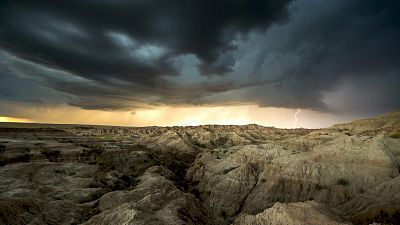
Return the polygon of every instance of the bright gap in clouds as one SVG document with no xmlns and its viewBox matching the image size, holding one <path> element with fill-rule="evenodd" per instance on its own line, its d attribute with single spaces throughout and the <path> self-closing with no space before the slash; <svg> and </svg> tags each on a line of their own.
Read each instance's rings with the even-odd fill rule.
<svg viewBox="0 0 400 225">
<path fill-rule="evenodd" d="M 20 118 L 8 117 L 4 117 L 0 116 L 0 122 L 33 122 L 32 120 Z"/>
<path fill-rule="evenodd" d="M 67 105 L 47 107 L 28 106 L 20 107 L 14 105 L 11 112 L 14 116 L 27 119 L 21 119 L 6 117 L 1 117 L 4 122 L 33 122 L 42 123 L 75 124 L 109 125 L 124 126 L 193 126 L 209 124 L 230 125 L 234 125 L 257 124 L 265 126 L 272 126 L 280 128 L 292 128 L 293 124 L 293 116 L 297 109 L 271 108 L 262 108 L 255 105 L 231 106 L 202 106 L 170 107 L 164 106 L 151 109 L 144 109 L 138 110 L 134 113 L 127 111 L 113 111 L 87 110 Z M 327 127 L 337 123 L 350 121 L 356 118 L 340 117 L 332 114 L 322 113 L 309 110 L 303 110 L 296 127 L 315 128 Z"/>
</svg>

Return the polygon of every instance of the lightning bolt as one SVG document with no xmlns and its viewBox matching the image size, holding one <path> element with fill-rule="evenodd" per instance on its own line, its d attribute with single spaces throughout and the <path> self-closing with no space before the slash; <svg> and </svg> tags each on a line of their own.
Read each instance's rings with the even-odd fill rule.
<svg viewBox="0 0 400 225">
<path fill-rule="evenodd" d="M 297 110 L 294 115 L 294 119 L 292 128 L 295 129 L 297 126 L 298 119 L 298 115 L 301 111 L 301 109 L 297 109 Z"/>
</svg>

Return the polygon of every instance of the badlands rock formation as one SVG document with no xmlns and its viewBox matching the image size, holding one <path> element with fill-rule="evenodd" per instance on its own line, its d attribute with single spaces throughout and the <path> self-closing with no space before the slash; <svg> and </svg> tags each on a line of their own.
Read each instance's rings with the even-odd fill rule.
<svg viewBox="0 0 400 225">
<path fill-rule="evenodd" d="M 255 125 L 236 126 L 158 127 L 137 128 L 71 125 L 21 124 L 0 123 L 0 224 L 86 224 L 186 224 L 223 225 L 256 224 L 265 225 L 360 224 L 400 224 L 400 111 L 377 117 L 315 130 L 301 129 L 280 129 Z"/>
</svg>

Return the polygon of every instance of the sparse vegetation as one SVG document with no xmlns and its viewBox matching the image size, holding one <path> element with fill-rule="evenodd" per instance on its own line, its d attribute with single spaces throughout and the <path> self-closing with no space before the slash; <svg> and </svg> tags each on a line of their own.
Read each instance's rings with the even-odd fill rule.
<svg viewBox="0 0 400 225">
<path fill-rule="evenodd" d="M 50 162 L 54 162 L 58 161 L 58 158 L 61 152 L 58 150 L 50 150 L 46 149 L 42 151 L 41 154 L 43 154 Z"/>
<path fill-rule="evenodd" d="M 323 188 L 323 186 L 319 184 L 316 184 L 315 189 L 318 190 L 322 190 Z"/>
<path fill-rule="evenodd" d="M 200 143 L 197 142 L 193 144 L 201 148 L 207 148 L 207 147 L 204 143 Z"/>
<path fill-rule="evenodd" d="M 352 223 L 357 225 L 368 224 L 383 224 L 387 225 L 396 224 L 400 224 L 400 213 L 399 208 L 400 207 L 396 206 L 392 208 L 377 209 L 379 210 L 369 212 L 369 214 L 362 214 L 352 219 Z"/>
<path fill-rule="evenodd" d="M 397 130 L 396 132 L 390 135 L 388 135 L 392 138 L 397 138 L 395 139 L 400 138 L 400 130 Z"/>
<path fill-rule="evenodd" d="M 339 180 L 338 178 L 337 184 L 340 185 L 345 186 L 349 185 L 349 181 L 348 180 L 344 178 L 340 178 Z"/>
<path fill-rule="evenodd" d="M 225 145 L 228 141 L 228 138 L 226 137 L 219 137 L 219 138 L 215 140 L 212 140 L 209 142 L 215 146 L 221 146 Z"/>
<path fill-rule="evenodd" d="M 90 160 L 86 162 L 90 165 L 96 165 L 97 164 L 96 160 Z"/>
<path fill-rule="evenodd" d="M 106 165 L 106 162 L 100 159 L 96 159 L 96 165 L 103 167 L 107 166 Z"/>
<path fill-rule="evenodd" d="M 200 192 L 197 188 L 195 188 L 190 192 L 192 193 L 197 197 L 195 198 L 200 198 L 201 193 Z"/>
<path fill-rule="evenodd" d="M 227 213 L 223 210 L 222 210 L 221 215 L 225 220 L 227 217 Z"/>
<path fill-rule="evenodd" d="M 342 132 L 347 132 L 351 130 L 348 128 L 340 128 L 339 131 Z"/>
<path fill-rule="evenodd" d="M 235 169 L 239 167 L 230 167 L 232 168 L 227 168 L 223 170 L 223 174 L 226 174 Z"/>
</svg>

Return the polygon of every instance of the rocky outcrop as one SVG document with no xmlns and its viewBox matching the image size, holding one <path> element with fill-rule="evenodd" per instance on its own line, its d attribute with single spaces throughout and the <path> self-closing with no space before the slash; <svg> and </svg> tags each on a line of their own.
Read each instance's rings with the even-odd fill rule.
<svg viewBox="0 0 400 225">
<path fill-rule="evenodd" d="M 96 224 L 113 224 L 117 225 L 121 224 L 158 224 L 162 225 L 175 224 L 210 224 L 207 217 L 202 211 L 200 204 L 196 198 L 192 194 L 185 193 L 177 188 L 171 180 L 169 180 L 163 175 L 172 173 L 166 169 L 161 167 L 155 168 L 151 167 L 142 176 L 138 178 L 139 182 L 132 190 L 116 191 L 107 193 L 100 198 L 99 207 L 101 213 L 91 218 L 85 225 Z"/>
<path fill-rule="evenodd" d="M 18 163 L 4 166 L 0 168 L 0 194 L 1 192 L 0 205 L 4 224 L 62 224 L 81 223 L 88 219 L 94 212 L 95 204 L 95 200 L 105 193 L 104 189 L 97 187 L 92 187 L 95 180 L 93 175 L 97 169 L 97 165 L 90 165 L 79 163 Z"/>
<path fill-rule="evenodd" d="M 386 182 L 383 182 L 375 187 L 370 189 L 364 193 L 358 194 L 350 200 L 337 207 L 339 209 L 344 213 L 345 213 L 347 218 L 357 224 L 366 224 L 378 221 L 384 224 L 389 224 L 391 223 L 396 224 L 400 224 L 400 176 L 398 176 Z"/>
<path fill-rule="evenodd" d="M 398 132 L 400 128 L 400 123 L 399 119 L 400 115 L 400 112 L 392 112 L 373 118 L 357 120 L 350 123 L 343 124 L 339 124 L 332 126 L 333 129 L 337 129 L 347 131 L 354 133 L 359 133 L 365 135 L 375 135 L 379 134 L 384 135 L 390 135 L 394 134 Z"/>
<path fill-rule="evenodd" d="M 234 147 L 227 149 L 215 149 L 200 154 L 188 172 L 188 179 L 195 183 L 194 189 L 199 192 L 199 196 L 210 211 L 224 217 L 233 217 L 242 212 L 251 213 L 257 213 L 271 206 L 276 202 L 292 202 L 305 201 L 309 199 L 314 199 L 332 206 L 338 205 L 349 200 L 358 193 L 363 192 L 380 184 L 391 180 L 399 175 L 397 164 L 387 155 L 380 139 L 350 138 L 344 138 L 334 140 L 314 147 L 306 152 L 295 149 L 286 149 L 279 145 L 273 144 L 254 145 L 242 147 Z"/>
<path fill-rule="evenodd" d="M 243 215 L 236 219 L 233 225 L 339 225 L 350 224 L 343 221 L 328 207 L 322 204 L 318 203 L 314 201 L 306 201 L 308 202 L 294 203 L 286 203 L 288 204 L 277 203 L 272 207 L 267 209 L 262 212 L 255 215 Z"/>
</svg>

